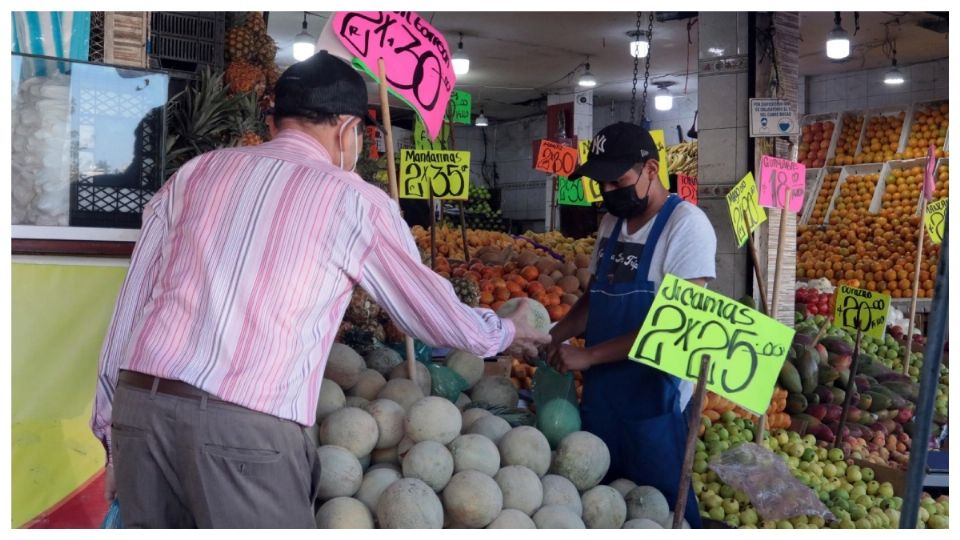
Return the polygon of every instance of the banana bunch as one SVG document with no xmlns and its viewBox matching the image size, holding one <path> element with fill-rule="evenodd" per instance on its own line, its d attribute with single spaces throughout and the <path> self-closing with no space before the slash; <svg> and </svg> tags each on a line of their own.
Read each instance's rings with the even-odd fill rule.
<svg viewBox="0 0 960 540">
<path fill-rule="evenodd" d="M 698 142 L 685 142 L 679 144 L 667 147 L 667 158 L 669 166 L 669 171 L 672 173 L 696 177 L 698 173 Z"/>
</svg>

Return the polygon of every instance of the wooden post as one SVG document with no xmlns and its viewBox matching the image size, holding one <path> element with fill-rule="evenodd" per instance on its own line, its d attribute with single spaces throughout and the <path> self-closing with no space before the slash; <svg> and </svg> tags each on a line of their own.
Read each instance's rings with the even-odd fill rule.
<svg viewBox="0 0 960 540">
<path fill-rule="evenodd" d="M 394 145 L 385 70 L 385 64 L 382 57 L 378 60 L 379 78 L 379 93 L 386 141 L 387 165 L 388 180 L 391 197 L 399 204 L 399 193 L 395 166 Z M 408 367 L 408 376 L 410 380 L 415 381 L 416 374 L 414 342 L 412 337 L 405 336 L 405 345 Z"/>
<path fill-rule="evenodd" d="M 470 257 L 468 239 L 465 217 L 465 206 L 462 201 L 458 201 L 460 217 L 460 222 L 464 255 L 464 261 L 469 263 Z"/>
<path fill-rule="evenodd" d="M 551 195 L 550 214 L 549 231 L 551 232 L 555 230 L 556 226 L 555 219 L 556 221 L 557 207 L 557 187 L 558 179 L 557 175 L 550 175 L 551 183 Z"/>
<path fill-rule="evenodd" d="M 436 227 L 435 204 L 432 189 L 432 185 L 428 186 L 429 192 L 429 197 L 428 201 L 429 209 L 430 239 L 430 245 L 431 255 L 430 259 L 431 263 L 431 269 L 436 269 L 437 250 L 436 241 Z"/>
<path fill-rule="evenodd" d="M 789 189 L 786 192 L 786 200 L 784 208 L 781 211 L 781 215 L 776 260 L 773 290 L 769 312 L 771 318 L 777 319 L 778 313 L 778 304 L 781 281 L 781 274 L 784 250 L 783 247 L 786 237 L 786 231 L 791 193 Z"/>
<path fill-rule="evenodd" d="M 916 316 L 920 275 L 922 259 L 924 234 L 925 234 L 925 220 L 927 203 L 926 198 L 921 192 L 921 213 L 919 227 L 917 250 L 916 254 L 911 304 L 906 346 L 904 351 L 903 368 L 903 374 L 908 374 L 911 361 L 913 337 L 913 333 Z"/>
<path fill-rule="evenodd" d="M 691 473 L 695 455 L 696 443 L 698 436 L 698 431 L 702 415 L 702 406 L 706 391 L 706 384 L 708 376 L 710 361 L 710 356 L 705 354 L 702 358 L 696 387 L 691 402 L 688 406 L 691 413 L 689 418 L 687 439 L 674 513 L 672 528 L 677 529 L 681 528 L 689 490 Z"/>
<path fill-rule="evenodd" d="M 858 330 L 850 368 L 850 373 L 848 383 L 845 392 L 845 396 L 837 431 L 833 444 L 833 448 L 837 447 L 841 444 L 842 436 L 851 402 L 852 398 L 852 391 L 855 385 L 854 380 L 857 373 L 859 361 L 860 349 L 863 335 L 862 331 Z"/>
<path fill-rule="evenodd" d="M 757 423 L 757 427 L 755 435 L 755 443 L 762 446 L 764 439 L 764 434 L 766 430 L 766 414 L 762 414 L 764 415 L 760 415 Z"/>
<path fill-rule="evenodd" d="M 765 287 L 765 282 L 762 276 L 755 246 L 753 242 L 753 238 L 750 232 L 751 224 L 748 211 L 743 209 L 744 221 L 747 225 L 748 235 L 748 249 L 751 256 L 752 262 L 757 280 L 761 300 L 759 311 L 764 314 L 768 314 L 767 305 L 767 299 Z"/>
</svg>

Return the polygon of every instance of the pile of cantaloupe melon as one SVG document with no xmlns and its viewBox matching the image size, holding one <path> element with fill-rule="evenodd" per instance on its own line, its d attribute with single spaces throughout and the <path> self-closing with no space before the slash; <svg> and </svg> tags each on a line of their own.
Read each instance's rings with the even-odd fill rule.
<svg viewBox="0 0 960 540">
<path fill-rule="evenodd" d="M 487 409 L 468 406 L 470 400 L 508 407 L 517 405 L 517 391 L 506 377 L 483 377 L 482 359 L 459 351 L 450 355 L 447 364 L 472 385 L 459 404 L 424 391 L 421 381 L 408 381 L 405 370 L 377 369 L 348 347 L 338 344 L 331 352 L 317 410 L 317 425 L 309 431 L 316 437 L 321 470 L 317 523 L 320 528 L 666 528 L 672 518 L 666 500 L 656 489 L 621 479 L 608 486 L 600 485 L 611 463 L 607 446 L 595 435 L 579 430 L 565 435 L 552 450 L 546 436 L 533 426 L 513 426 Z"/>
</svg>

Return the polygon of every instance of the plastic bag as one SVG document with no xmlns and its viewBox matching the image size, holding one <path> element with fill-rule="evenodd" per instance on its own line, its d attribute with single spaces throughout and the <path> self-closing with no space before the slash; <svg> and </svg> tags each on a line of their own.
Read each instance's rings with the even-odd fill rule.
<svg viewBox="0 0 960 540">
<path fill-rule="evenodd" d="M 118 499 L 114 498 L 108 509 L 100 528 L 105 529 L 121 529 L 123 528 L 121 519 L 120 510 Z"/>
<path fill-rule="evenodd" d="M 767 520 L 783 520 L 803 515 L 808 516 L 819 516 L 827 520 L 834 520 L 835 516 L 826 507 L 813 490 L 796 479 L 788 469 L 782 458 L 755 443 L 748 442 L 739 445 L 715 457 L 710 461 L 709 466 L 723 482 L 743 492 L 747 495 L 761 517 Z"/>
<path fill-rule="evenodd" d="M 414 354 L 417 361 L 425 364 L 428 366 L 432 364 L 432 348 L 418 340 L 414 340 Z M 390 343 L 387 346 L 399 353 L 402 358 L 406 361 L 406 349 L 405 340 L 398 343 Z"/>
<path fill-rule="evenodd" d="M 469 386 L 465 379 L 452 369 L 429 362 L 426 364 L 431 376 L 431 395 L 445 398 L 455 403 L 459 397 L 460 393 L 464 392 Z"/>
<path fill-rule="evenodd" d="M 574 378 L 572 373 L 563 374 L 547 365 L 542 359 L 537 362 L 537 369 L 532 381 L 532 390 L 537 413 L 537 427 L 546 437 L 552 448 L 556 448 L 559 443 L 566 435 L 580 430 L 581 424 Z"/>
</svg>

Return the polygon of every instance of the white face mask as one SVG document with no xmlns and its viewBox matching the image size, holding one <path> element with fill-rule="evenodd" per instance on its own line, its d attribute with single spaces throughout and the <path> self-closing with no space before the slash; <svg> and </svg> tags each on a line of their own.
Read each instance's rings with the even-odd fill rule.
<svg viewBox="0 0 960 540">
<path fill-rule="evenodd" d="M 355 154 L 352 167 L 348 172 L 355 172 L 361 147 L 361 130 L 359 124 L 357 124 L 354 129 L 355 141 Z M 340 148 L 339 154 L 340 168 L 346 170 L 344 166 L 344 159 L 343 150 L 344 146 L 342 137 L 345 130 L 352 122 L 352 120 L 343 123 L 338 134 L 338 140 Z"/>
</svg>

